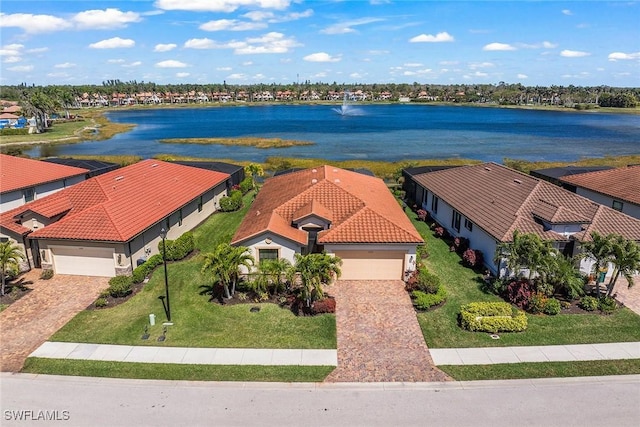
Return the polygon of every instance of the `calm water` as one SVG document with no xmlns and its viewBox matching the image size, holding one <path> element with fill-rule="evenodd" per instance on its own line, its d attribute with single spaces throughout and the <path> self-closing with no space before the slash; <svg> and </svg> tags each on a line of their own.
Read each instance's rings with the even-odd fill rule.
<svg viewBox="0 0 640 427">
<path fill-rule="evenodd" d="M 354 115 L 340 115 L 330 106 L 260 106 L 163 109 L 139 111 L 116 111 L 107 113 L 113 122 L 137 124 L 133 131 L 118 135 L 110 140 L 32 149 L 29 155 L 112 154 L 135 154 L 146 158 L 162 153 L 201 157 L 261 161 L 270 156 L 313 157 L 334 160 L 357 159 L 388 160 L 459 157 L 501 162 L 504 157 L 532 160 L 572 161 L 584 157 L 636 154 L 640 153 L 640 117 L 631 115 L 538 111 L 510 109 L 415 105 L 373 105 L 357 106 Z M 157 142 L 161 138 L 194 137 L 235 137 L 239 136 L 271 137 L 311 141 L 316 145 L 278 149 L 259 149 L 247 147 L 166 144 Z"/>
</svg>

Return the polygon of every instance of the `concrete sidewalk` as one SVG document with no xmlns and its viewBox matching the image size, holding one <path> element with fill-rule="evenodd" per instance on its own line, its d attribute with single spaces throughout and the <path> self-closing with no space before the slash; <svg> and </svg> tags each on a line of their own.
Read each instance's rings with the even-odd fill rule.
<svg viewBox="0 0 640 427">
<path fill-rule="evenodd" d="M 476 365 L 491 364 L 537 362 L 580 361 L 601 360 L 632 359 L 640 359 L 640 342 L 627 342 L 625 343 L 611 343 L 568 345 L 534 346 L 504 347 L 470 348 L 454 348 L 436 349 L 430 348 L 430 352 L 435 365 Z"/>
<path fill-rule="evenodd" d="M 47 341 L 36 350 L 28 357 L 127 362 L 214 365 L 266 365 L 333 366 L 337 366 L 337 350 L 315 349 L 261 349 L 227 348 L 196 348 L 114 345 L 77 343 L 55 342 Z"/>
</svg>

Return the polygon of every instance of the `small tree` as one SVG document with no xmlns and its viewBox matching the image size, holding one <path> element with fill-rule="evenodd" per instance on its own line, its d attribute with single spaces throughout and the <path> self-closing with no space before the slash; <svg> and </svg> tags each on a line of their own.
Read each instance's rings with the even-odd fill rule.
<svg viewBox="0 0 640 427">
<path fill-rule="evenodd" d="M 260 177 L 264 176 L 264 172 L 263 168 L 260 164 L 254 163 L 250 163 L 249 165 L 245 166 L 244 171 L 245 169 L 245 174 L 249 175 L 252 181 L 252 187 L 256 189 L 256 177 Z"/>
<path fill-rule="evenodd" d="M 333 278 L 341 276 L 341 271 L 339 267 L 343 261 L 338 257 L 329 255 L 325 253 L 313 253 L 305 255 L 295 254 L 295 270 L 300 274 L 301 286 L 301 297 L 306 303 L 307 307 L 310 307 L 312 301 L 316 299 L 320 299 L 323 295 L 322 285 L 331 282 Z"/>
<path fill-rule="evenodd" d="M 530 233 L 524 234 L 515 229 L 511 242 L 501 243 L 497 248 L 495 256 L 496 263 L 506 258 L 508 270 L 513 274 L 518 274 L 521 270 L 525 268 L 529 270 L 528 279 L 530 280 L 533 276 L 545 263 L 547 259 L 553 252 L 552 243 L 541 239 L 538 235 Z"/>
<path fill-rule="evenodd" d="M 596 292 L 598 297 L 600 297 L 600 283 L 597 276 L 601 269 L 605 271 L 608 269 L 608 263 L 613 261 L 615 254 L 614 255 L 615 236 L 611 234 L 604 236 L 596 232 L 591 232 L 591 241 L 586 241 L 581 243 L 582 252 L 581 255 L 582 259 L 589 258 L 593 259 L 592 271 L 596 276 Z"/>
<path fill-rule="evenodd" d="M 0 295 L 4 296 L 5 294 L 6 273 L 8 269 L 18 267 L 20 261 L 24 259 L 24 255 L 16 245 L 9 241 L 0 243 L 0 268 L 1 284 Z"/>
<path fill-rule="evenodd" d="M 248 248 L 240 246 L 234 247 L 227 243 L 222 243 L 216 247 L 215 251 L 203 255 L 204 259 L 204 263 L 202 267 L 202 272 L 209 274 L 223 286 L 225 294 L 225 298 L 230 299 L 235 292 L 236 285 L 239 279 L 239 267 L 243 266 L 249 269 L 254 263 L 254 258 L 248 253 Z"/>
<path fill-rule="evenodd" d="M 633 278 L 633 272 L 640 270 L 640 246 L 635 241 L 629 240 L 625 240 L 622 236 L 616 235 L 613 239 L 613 258 L 611 261 L 613 264 L 615 269 L 611 279 L 607 287 L 607 295 L 612 296 L 616 281 L 617 281 L 621 274 L 626 279 L 629 287 L 632 287 L 634 283 Z"/>
</svg>

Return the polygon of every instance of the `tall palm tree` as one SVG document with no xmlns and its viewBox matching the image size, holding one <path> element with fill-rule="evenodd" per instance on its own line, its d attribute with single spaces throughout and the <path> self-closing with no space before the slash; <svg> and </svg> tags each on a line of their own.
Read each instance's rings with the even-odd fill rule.
<svg viewBox="0 0 640 427">
<path fill-rule="evenodd" d="M 1 282 L 0 295 L 5 296 L 5 291 L 6 273 L 9 268 L 14 267 L 18 267 L 18 263 L 24 259 L 24 255 L 20 250 L 18 246 L 14 245 L 12 242 L 9 241 L 5 242 L 0 242 L 0 270 Z"/>
<path fill-rule="evenodd" d="M 236 285 L 240 277 L 239 267 L 244 266 L 248 269 L 253 265 L 254 261 L 253 257 L 249 254 L 247 247 L 234 247 L 227 243 L 222 243 L 216 247 L 214 251 L 203 255 L 204 261 L 201 272 L 209 274 L 221 283 L 224 289 L 225 298 L 230 299 L 235 292 Z"/>
<path fill-rule="evenodd" d="M 592 266 L 592 270 L 596 276 L 596 293 L 599 298 L 600 296 L 600 282 L 597 276 L 601 270 L 606 271 L 608 268 L 608 264 L 613 261 L 614 256 L 615 236 L 611 234 L 604 236 L 596 232 L 592 232 L 591 235 L 592 240 L 583 242 L 581 244 L 582 251 L 580 255 L 582 259 L 589 258 L 593 259 L 595 261 Z"/>
<path fill-rule="evenodd" d="M 617 281 L 621 274 L 626 279 L 629 287 L 634 285 L 633 276 L 634 272 L 640 270 L 640 245 L 634 241 L 630 240 L 626 240 L 621 236 L 617 235 L 614 239 L 613 251 L 614 257 L 611 262 L 613 263 L 615 271 L 607 287 L 607 295 L 612 296 L 616 281 Z"/>
<path fill-rule="evenodd" d="M 277 259 L 271 259 L 261 262 L 259 266 L 260 273 L 266 278 L 268 283 L 272 284 L 273 295 L 278 293 L 283 284 L 283 280 L 291 282 L 293 276 L 290 272 L 295 272 L 291 263 L 286 259 L 281 258 Z"/>
<path fill-rule="evenodd" d="M 496 250 L 495 259 L 499 264 L 505 258 L 510 274 L 518 274 L 521 270 L 525 268 L 529 270 L 528 279 L 530 280 L 537 271 L 545 264 L 547 258 L 553 254 L 552 242 L 543 240 L 537 235 L 529 233 L 521 233 L 516 229 L 512 236 L 512 241 L 499 244 Z"/>
<path fill-rule="evenodd" d="M 313 253 L 305 255 L 295 254 L 295 270 L 300 274 L 301 284 L 301 296 L 309 307 L 314 299 L 320 299 L 323 295 L 323 289 L 321 285 L 331 283 L 334 277 L 339 277 L 341 274 L 340 266 L 343 261 L 338 257 L 329 255 L 325 253 Z"/>
</svg>

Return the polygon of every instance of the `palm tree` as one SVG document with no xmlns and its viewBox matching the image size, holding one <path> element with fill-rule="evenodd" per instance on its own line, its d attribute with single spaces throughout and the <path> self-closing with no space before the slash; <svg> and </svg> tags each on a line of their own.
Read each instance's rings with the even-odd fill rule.
<svg viewBox="0 0 640 427">
<path fill-rule="evenodd" d="M 496 249 L 495 260 L 498 264 L 505 258 L 510 274 L 518 274 L 521 270 L 527 268 L 529 271 L 528 278 L 530 281 L 534 274 L 545 264 L 548 257 L 552 255 L 553 251 L 551 242 L 542 240 L 539 236 L 531 233 L 522 234 L 518 230 L 514 230 L 512 238 L 512 241 L 499 244 Z"/>
<path fill-rule="evenodd" d="M 614 257 L 611 262 L 614 264 L 615 272 L 607 287 L 607 295 L 611 297 L 616 282 L 621 274 L 627 280 L 629 288 L 634 285 L 633 277 L 634 272 L 640 270 L 640 245 L 634 241 L 630 240 L 626 240 L 621 236 L 617 235 L 614 239 L 613 251 Z"/>
<path fill-rule="evenodd" d="M 265 260 L 259 264 L 259 269 L 262 275 L 267 279 L 267 283 L 272 283 L 273 295 L 277 294 L 283 284 L 283 277 L 286 281 L 291 282 L 295 272 L 291 263 L 288 259 L 280 258 L 278 259 L 273 259 Z"/>
<path fill-rule="evenodd" d="M 221 283 L 224 289 L 225 298 L 230 299 L 235 292 L 235 288 L 240 274 L 239 269 L 240 265 L 249 268 L 253 265 L 254 261 L 253 257 L 248 252 L 248 248 L 244 247 L 234 247 L 227 243 L 222 243 L 216 247 L 214 251 L 203 255 L 204 261 L 201 272 L 210 274 L 213 278 Z"/>
<path fill-rule="evenodd" d="M 264 176 L 264 171 L 261 165 L 256 163 L 251 163 L 244 168 L 246 174 L 247 174 L 251 177 L 252 181 L 252 186 L 255 190 L 256 186 L 256 176 L 260 176 L 258 177 Z"/>
<path fill-rule="evenodd" d="M 596 292 L 598 297 L 600 297 L 600 282 L 597 276 L 600 271 L 606 271 L 608 268 L 608 263 L 613 261 L 614 256 L 615 236 L 611 234 L 603 236 L 596 232 L 592 232 L 591 235 L 592 240 L 583 242 L 581 244 L 582 251 L 581 255 L 581 259 L 590 258 L 595 261 L 592 266 L 592 270 L 596 276 Z"/>
<path fill-rule="evenodd" d="M 295 270 L 300 274 L 301 286 L 301 296 L 305 301 L 308 308 L 314 299 L 320 299 L 323 295 L 323 289 L 321 285 L 331 283 L 334 277 L 338 277 L 342 274 L 339 266 L 343 263 L 339 257 L 329 255 L 325 253 L 314 253 L 305 255 L 295 254 Z"/>
<path fill-rule="evenodd" d="M 5 289 L 6 273 L 9 268 L 14 268 L 18 267 L 20 261 L 24 259 L 24 256 L 19 247 L 8 241 L 0 243 L 0 270 L 1 282 L 0 295 L 5 296 Z"/>
</svg>

